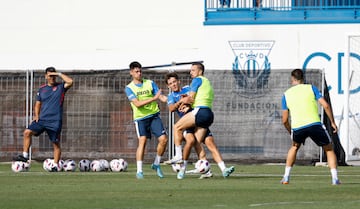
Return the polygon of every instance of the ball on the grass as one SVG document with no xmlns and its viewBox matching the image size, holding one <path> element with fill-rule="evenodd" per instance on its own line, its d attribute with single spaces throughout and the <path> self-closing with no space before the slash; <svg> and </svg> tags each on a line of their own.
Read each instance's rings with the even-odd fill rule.
<svg viewBox="0 0 360 209">
<path fill-rule="evenodd" d="M 53 159 L 47 158 L 49 159 L 45 159 L 43 163 L 43 168 L 44 170 L 49 172 L 50 170 L 51 172 L 51 168 L 53 163 Z"/>
<path fill-rule="evenodd" d="M 119 159 L 120 165 L 120 172 L 126 171 L 128 166 L 128 165 L 127 161 L 121 158 Z"/>
<path fill-rule="evenodd" d="M 96 172 L 103 171 L 103 169 L 101 165 L 101 162 L 98 160 L 93 160 L 90 165 L 91 171 Z"/>
<path fill-rule="evenodd" d="M 91 161 L 87 159 L 83 159 L 79 161 L 78 166 L 78 167 L 81 172 L 86 172 L 90 171 L 90 167 Z"/>
<path fill-rule="evenodd" d="M 71 159 L 68 159 L 64 161 L 63 170 L 67 172 L 74 172 L 76 169 L 76 163 L 75 161 Z"/>
<path fill-rule="evenodd" d="M 120 161 L 119 159 L 114 159 L 112 160 L 111 160 L 109 164 L 110 164 L 110 167 L 111 171 L 116 172 L 120 172 L 121 168 Z"/>
<path fill-rule="evenodd" d="M 11 167 L 12 171 L 15 172 L 23 172 L 25 169 L 25 163 L 21 161 L 13 161 Z"/>
<path fill-rule="evenodd" d="M 171 164 L 172 168 L 172 170 L 176 173 L 178 173 L 180 171 L 181 165 L 177 163 L 175 164 Z"/>
<path fill-rule="evenodd" d="M 108 161 L 105 159 L 101 159 L 99 160 L 103 171 L 107 171 L 110 170 L 110 166 Z"/>
<path fill-rule="evenodd" d="M 203 174 L 208 172 L 210 169 L 210 163 L 206 160 L 198 160 L 195 165 L 195 170 L 196 168 L 198 172 Z"/>
</svg>

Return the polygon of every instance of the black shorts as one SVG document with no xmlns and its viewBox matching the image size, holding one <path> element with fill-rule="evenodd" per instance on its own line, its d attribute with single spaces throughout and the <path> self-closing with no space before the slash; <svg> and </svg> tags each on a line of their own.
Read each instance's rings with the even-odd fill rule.
<svg viewBox="0 0 360 209">
<path fill-rule="evenodd" d="M 322 146 L 327 145 L 331 143 L 331 138 L 328 133 L 324 125 L 317 124 L 308 127 L 297 130 L 293 130 L 292 133 L 292 140 L 300 144 L 304 144 L 307 137 L 310 137 L 318 146 Z"/>
</svg>

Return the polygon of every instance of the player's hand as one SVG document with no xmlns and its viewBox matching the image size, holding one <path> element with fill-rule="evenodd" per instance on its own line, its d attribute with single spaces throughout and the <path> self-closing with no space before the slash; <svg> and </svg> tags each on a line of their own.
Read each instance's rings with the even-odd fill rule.
<svg viewBox="0 0 360 209">
<path fill-rule="evenodd" d="M 188 104 L 181 104 L 179 108 L 178 107 L 179 112 L 186 113 L 190 110 L 190 105 Z"/>
<path fill-rule="evenodd" d="M 335 123 L 332 123 L 331 125 L 333 129 L 333 133 L 337 133 L 338 129 Z"/>
</svg>

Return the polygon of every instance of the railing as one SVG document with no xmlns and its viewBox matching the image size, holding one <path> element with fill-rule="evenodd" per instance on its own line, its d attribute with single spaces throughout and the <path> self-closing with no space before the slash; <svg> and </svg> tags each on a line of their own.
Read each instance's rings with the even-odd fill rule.
<svg viewBox="0 0 360 209">
<path fill-rule="evenodd" d="M 205 19 L 204 24 L 206 25 L 241 24 L 282 24 L 315 23 L 359 23 L 360 21 L 358 17 L 360 10 L 360 0 L 205 0 Z"/>
</svg>

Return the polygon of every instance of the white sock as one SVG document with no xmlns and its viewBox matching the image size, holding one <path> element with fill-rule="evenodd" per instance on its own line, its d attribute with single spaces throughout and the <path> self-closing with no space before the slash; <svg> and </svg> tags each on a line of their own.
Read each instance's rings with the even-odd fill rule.
<svg viewBox="0 0 360 209">
<path fill-rule="evenodd" d="M 186 167 L 187 167 L 188 163 L 188 160 L 184 160 L 183 162 L 183 166 Z"/>
<path fill-rule="evenodd" d="M 28 158 L 29 157 L 29 153 L 27 152 L 23 152 L 23 157 Z"/>
<path fill-rule="evenodd" d="M 143 161 L 139 161 L 135 162 L 137 163 L 137 173 L 142 172 L 142 169 Z"/>
<path fill-rule="evenodd" d="M 218 163 L 218 166 L 222 172 L 224 171 L 226 167 L 224 161 L 222 161 Z"/>
<path fill-rule="evenodd" d="M 338 179 L 337 173 L 337 169 L 335 168 L 331 169 L 330 170 L 332 178 L 333 179 Z"/>
<path fill-rule="evenodd" d="M 182 148 L 180 144 L 179 146 L 175 146 L 175 158 L 177 159 L 181 159 L 182 157 Z"/>
<path fill-rule="evenodd" d="M 290 174 L 292 167 L 290 167 L 286 166 L 285 169 L 284 177 L 285 176 L 290 176 Z"/>
<path fill-rule="evenodd" d="M 161 160 L 161 156 L 157 155 L 156 156 L 154 161 L 154 165 L 159 165 Z"/>
</svg>

